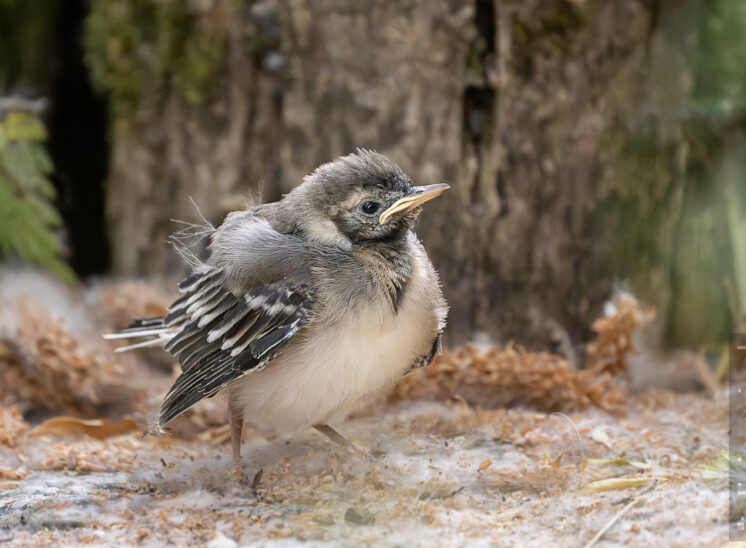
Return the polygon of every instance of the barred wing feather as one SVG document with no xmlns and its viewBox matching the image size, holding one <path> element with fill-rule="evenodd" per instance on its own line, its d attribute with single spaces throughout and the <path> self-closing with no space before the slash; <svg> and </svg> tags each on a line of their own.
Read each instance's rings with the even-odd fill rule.
<svg viewBox="0 0 746 548">
<path fill-rule="evenodd" d="M 161 407 L 160 426 L 165 425 L 201 400 L 213 396 L 230 383 L 251 372 L 261 370 L 293 335 L 307 322 L 313 295 L 309 286 L 280 282 L 255 287 L 238 296 L 224 285 L 221 269 L 211 268 L 190 275 L 178 284 L 183 295 L 171 305 L 167 316 L 136 321 L 132 326 L 108 338 L 148 336 L 149 340 L 125 348 L 146 346 L 167 340 L 165 349 L 177 359 L 181 366 L 182 372 L 169 391 Z"/>
</svg>

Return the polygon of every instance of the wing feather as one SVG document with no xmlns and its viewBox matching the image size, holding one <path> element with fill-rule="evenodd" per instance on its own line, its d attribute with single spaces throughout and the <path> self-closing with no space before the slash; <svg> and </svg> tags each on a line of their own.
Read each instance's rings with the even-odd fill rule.
<svg viewBox="0 0 746 548">
<path fill-rule="evenodd" d="M 160 424 L 165 425 L 202 399 L 213 396 L 224 387 L 246 374 L 263 368 L 291 337 L 307 322 L 314 294 L 309 287 L 282 282 L 254 287 L 239 297 L 227 289 L 221 276 L 213 269 L 199 275 L 193 274 L 183 280 L 178 287 L 185 293 L 169 309 L 170 313 L 164 320 L 165 325 L 177 327 L 179 331 L 166 345 L 166 350 L 179 360 L 182 372 L 169 391 L 161 407 Z"/>
<path fill-rule="evenodd" d="M 224 387 L 244 375 L 262 369 L 297 331 L 308 322 L 314 294 L 311 288 L 304 284 L 295 285 L 285 281 L 255 286 L 244 293 L 237 295 L 227 287 L 221 268 L 204 266 L 178 283 L 182 295 L 172 303 L 166 316 L 136 320 L 133 324 L 118 333 L 105 335 L 109 339 L 132 338 L 148 338 L 143 341 L 121 348 L 125 350 L 165 343 L 164 348 L 180 362 L 182 372 L 169 391 L 161 407 L 160 424 L 165 425 L 202 399 L 213 396 Z"/>
</svg>

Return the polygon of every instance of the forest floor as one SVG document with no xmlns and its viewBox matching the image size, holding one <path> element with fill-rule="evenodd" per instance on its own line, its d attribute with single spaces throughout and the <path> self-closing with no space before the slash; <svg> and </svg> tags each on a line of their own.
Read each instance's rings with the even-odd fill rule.
<svg viewBox="0 0 746 548">
<path fill-rule="evenodd" d="M 712 386 L 710 391 L 675 392 L 660 388 L 632 389 L 629 371 L 632 331 L 639 326 L 640 307 L 619 307 L 595 326 L 600 336 L 589 347 L 586 369 L 578 370 L 557 355 L 526 352 L 517 347 L 495 348 L 460 347 L 404 379 L 393 395 L 336 426 L 357 448 L 343 449 L 312 430 L 269 442 L 247 427 L 240 469 L 232 461 L 223 400 L 208 400 L 177 421 L 168 436 L 150 433 L 149 423 L 176 371 L 156 353 L 118 354 L 98 337 L 101 330 L 119 327 L 132 315 L 153 315 L 165 299 L 154 288 L 140 284 L 104 284 L 85 290 L 62 290 L 46 281 L 36 280 L 32 297 L 20 298 L 20 287 L 6 282 L 0 292 L 5 317 L 0 322 L 0 540 L 14 546 L 89 545 L 325 546 L 375 545 L 392 546 L 719 546 L 728 542 L 728 388 Z"/>
</svg>

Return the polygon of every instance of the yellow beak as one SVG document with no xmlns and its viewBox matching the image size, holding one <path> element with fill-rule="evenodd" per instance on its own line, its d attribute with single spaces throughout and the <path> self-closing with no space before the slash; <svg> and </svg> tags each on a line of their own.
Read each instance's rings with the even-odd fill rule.
<svg viewBox="0 0 746 548">
<path fill-rule="evenodd" d="M 419 187 L 415 187 L 413 195 L 400 199 L 382 213 L 379 218 L 379 224 L 385 224 L 396 214 L 405 212 L 415 208 L 428 201 L 437 197 L 450 188 L 448 184 L 442 183 Z"/>
</svg>

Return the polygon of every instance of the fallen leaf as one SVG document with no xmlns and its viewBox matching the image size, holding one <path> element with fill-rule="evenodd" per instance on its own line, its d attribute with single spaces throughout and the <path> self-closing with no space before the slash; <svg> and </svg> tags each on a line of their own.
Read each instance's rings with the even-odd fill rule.
<svg viewBox="0 0 746 548">
<path fill-rule="evenodd" d="M 60 437 L 80 436 L 85 435 L 101 440 L 106 438 L 123 434 L 138 429 L 137 423 L 128 416 L 115 423 L 108 419 L 101 419 L 85 420 L 72 417 L 68 417 L 62 416 L 53 418 L 43 422 L 32 430 L 29 435 L 33 436 L 50 435 Z"/>
<path fill-rule="evenodd" d="M 645 477 L 643 478 L 612 478 L 590 482 L 583 487 L 583 491 L 590 492 L 601 492 L 611 490 L 624 489 L 643 486 L 653 480 L 654 478 Z"/>
<path fill-rule="evenodd" d="M 619 457 L 614 459 L 587 459 L 588 464 L 599 466 L 629 466 L 644 470 L 653 470 L 653 464 L 636 461 L 631 461 L 622 457 Z"/>
</svg>

